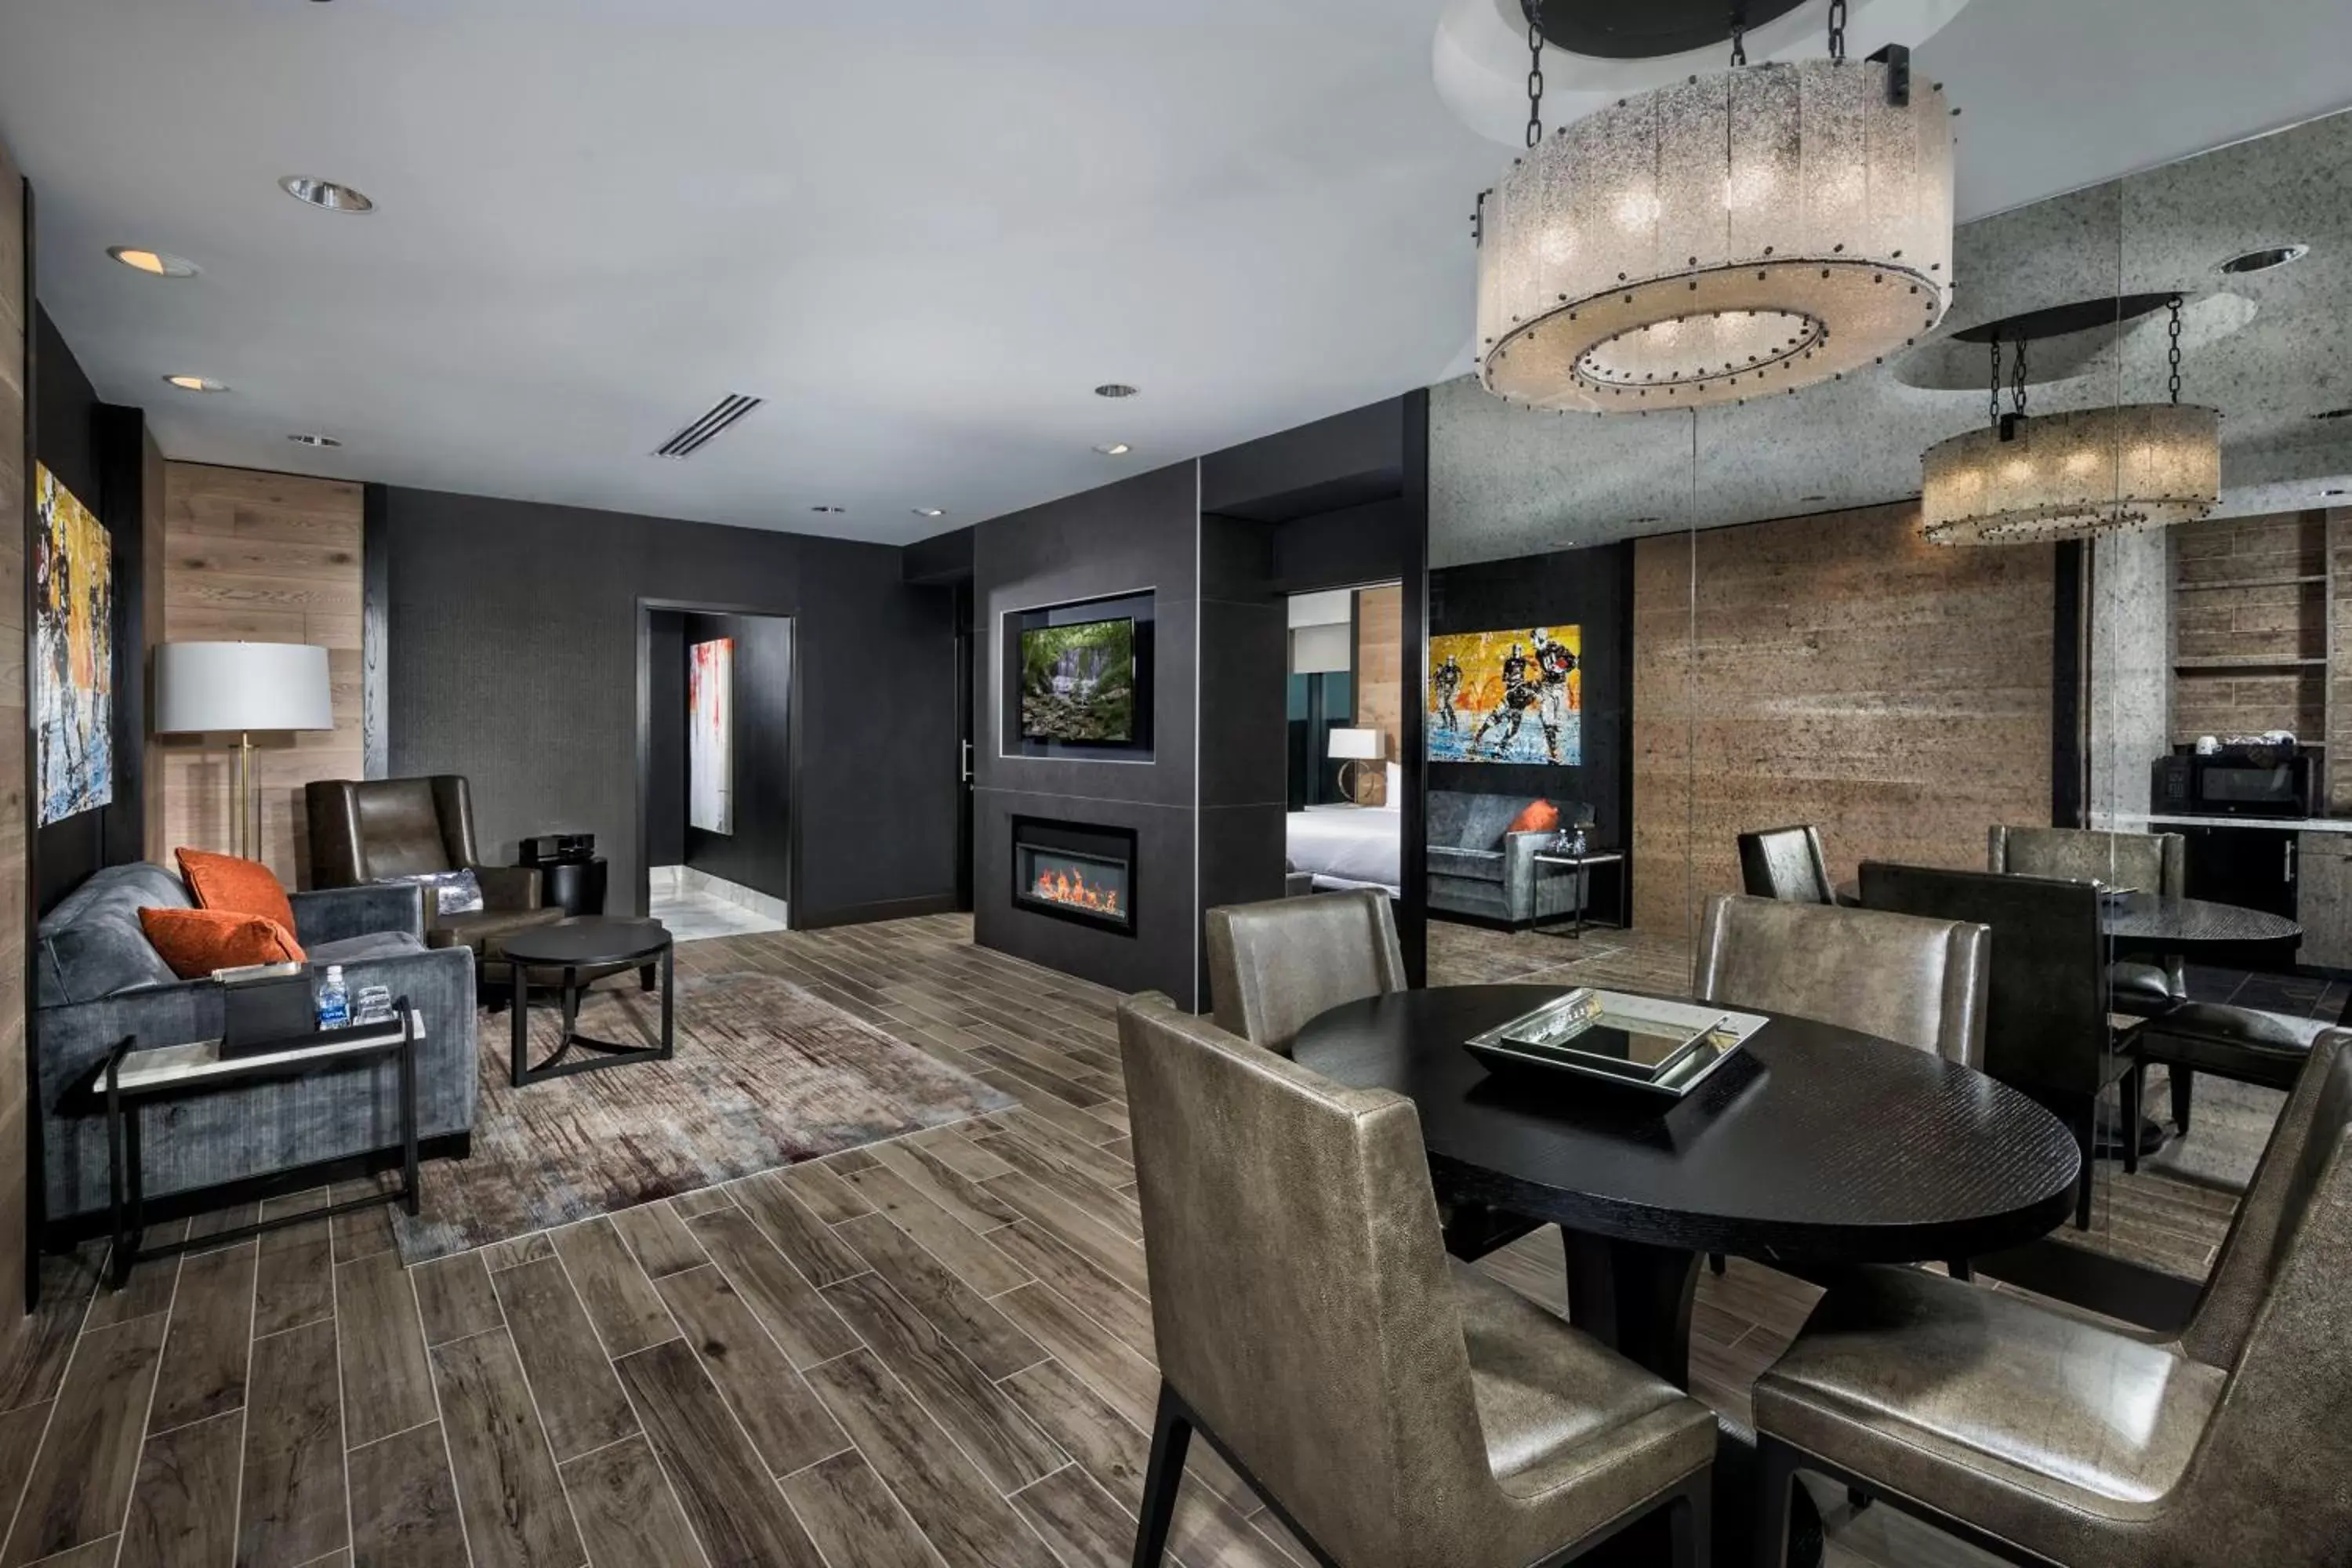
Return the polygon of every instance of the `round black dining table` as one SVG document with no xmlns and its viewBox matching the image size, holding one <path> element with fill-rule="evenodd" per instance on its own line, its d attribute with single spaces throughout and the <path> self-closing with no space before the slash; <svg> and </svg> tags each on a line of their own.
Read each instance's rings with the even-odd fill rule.
<svg viewBox="0 0 2352 1568">
<path fill-rule="evenodd" d="M 2172 897 L 2135 890 L 2104 901 L 2102 912 L 2102 932 L 2119 944 L 2143 952 L 2187 953 L 2201 948 L 2293 942 L 2301 939 L 2304 930 L 2296 921 L 2271 912 L 2206 900 Z M 1861 904 L 1859 882 L 1840 883 L 1835 895 L 1843 905 Z"/>
<path fill-rule="evenodd" d="M 1680 1101 L 1566 1074 L 1491 1074 L 1463 1043 L 1562 994 L 1555 985 L 1477 985 L 1396 993 L 1342 1005 L 1308 1022 L 1293 1047 L 1299 1065 L 1348 1086 L 1386 1088 L 1414 1100 L 1438 1193 L 1562 1227 L 1572 1320 L 1649 1370 L 1687 1388 L 1690 1321 L 1700 1253 L 1727 1253 L 1808 1272 L 1857 1264 L 1959 1260 L 2019 1246 L 2055 1229 L 2070 1215 L 2083 1162 L 2063 1122 L 2022 1093 L 1941 1057 L 1832 1026 L 1777 1015 Z"/>
</svg>

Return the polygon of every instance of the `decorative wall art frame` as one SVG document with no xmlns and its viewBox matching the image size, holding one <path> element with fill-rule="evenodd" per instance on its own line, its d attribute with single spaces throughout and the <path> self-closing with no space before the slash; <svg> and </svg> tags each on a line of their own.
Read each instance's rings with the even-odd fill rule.
<svg viewBox="0 0 2352 1568">
<path fill-rule="evenodd" d="M 1424 713 L 1425 755 L 1431 762 L 1581 765 L 1581 627 L 1539 626 L 1432 636 L 1428 651 L 1430 675 Z"/>
<path fill-rule="evenodd" d="M 35 547 L 35 706 L 38 745 L 37 783 L 41 826 L 110 803 L 113 797 L 113 592 L 110 535 L 91 512 L 43 465 L 35 465 L 37 508 Z"/>
<path fill-rule="evenodd" d="M 1006 613 L 1003 626 L 1003 744 L 1006 755 L 1147 763 L 1153 760 L 1155 595 L 1146 592 Z"/>
<path fill-rule="evenodd" d="M 723 637 L 691 644 L 688 647 L 688 824 L 693 828 L 722 835 L 733 834 L 734 638 Z"/>
</svg>

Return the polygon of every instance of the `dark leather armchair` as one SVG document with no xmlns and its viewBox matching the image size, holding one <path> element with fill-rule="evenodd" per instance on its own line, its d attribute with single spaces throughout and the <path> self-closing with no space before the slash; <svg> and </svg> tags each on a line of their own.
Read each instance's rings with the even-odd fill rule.
<svg viewBox="0 0 2352 1568">
<path fill-rule="evenodd" d="M 2134 889 L 2173 899 L 2185 896 L 2185 839 L 2179 834 L 2123 833 L 2077 829 L 1996 826 L 1990 829 L 1988 868 L 1994 872 L 2096 881 L 2109 888 Z M 2185 963 L 2176 954 L 2162 963 L 2124 958 L 2110 963 L 2111 1001 L 2116 1012 L 2141 1016 L 2158 1016 L 2187 999 Z"/>
<path fill-rule="evenodd" d="M 499 939 L 516 931 L 551 924 L 563 918 L 562 910 L 541 908 L 540 873 L 531 868 L 484 866 L 478 856 L 467 779 L 458 774 L 418 778 L 362 781 L 318 781 L 305 785 L 314 884 L 324 887 L 357 886 L 390 878 L 471 868 L 483 889 L 484 909 L 463 914 L 441 914 L 429 887 L 425 898 L 426 942 L 432 947 L 471 947 L 479 966 L 497 957 Z"/>
<path fill-rule="evenodd" d="M 1677 1568 L 1708 1563 L 1709 1479 L 1717 1424 L 1709 1410 L 1531 1302 L 1444 1255 L 1417 1114 L 1411 1101 L 1388 1091 L 1343 1089 L 1148 994 L 1125 1004 L 1118 1016 L 1162 1385 L 1133 1563 L 1156 1568 L 1161 1560 L 1191 1436 L 1197 1429 L 1327 1562 L 1360 1568 L 1514 1568 L 1568 1561 L 1641 1517 L 1665 1510 Z"/>
<path fill-rule="evenodd" d="M 1744 892 L 1752 897 L 1823 905 L 1836 902 L 1818 829 L 1810 824 L 1738 834 L 1738 846 Z"/>
<path fill-rule="evenodd" d="M 1215 1020 L 1222 1028 L 1286 1057 L 1300 1028 L 1318 1014 L 1346 1002 L 1407 988 L 1404 967 L 1388 897 L 1375 890 L 1361 890 L 1213 909 L 1205 914 L 1211 984 Z"/>
<path fill-rule="evenodd" d="M 1810 1468 L 1862 1488 L 2015 1563 L 2085 1568 L 2181 1568 L 2221 1562 L 2292 1568 L 2341 1563 L 2352 1532 L 2352 1490 L 2343 1480 L 2352 1447 L 2341 1413 L 2352 1404 L 2352 1359 L 2343 1350 L 2344 1288 L 2352 1251 L 2352 1033 L 2332 1029 L 2315 1043 L 2184 1334 L 2164 1342 L 2002 1291 L 1969 1289 L 1917 1270 L 1870 1269 L 1833 1286 L 1789 1352 L 1755 1384 L 1766 1565 L 1782 1563 L 1792 1473 Z"/>
<path fill-rule="evenodd" d="M 1878 1036 L 1970 1066 L 1982 1066 L 1990 968 L 1989 932 L 1979 923 L 1716 894 L 1705 910 L 1693 992 L 1699 1000 L 1790 1014 Z"/>
<path fill-rule="evenodd" d="M 1861 898 L 1866 909 L 1972 922 L 1990 929 L 1990 957 L 1982 1071 L 2027 1093 L 2067 1121 L 2084 1152 L 2084 1175 L 2078 1193 L 2076 1226 L 2089 1226 L 2100 1098 L 2110 1085 L 2122 1083 L 2125 1169 L 2136 1171 L 2144 1069 L 2127 1037 L 2118 1038 L 2111 1028 L 2106 942 L 2102 927 L 2099 888 L 2089 881 L 1939 869 L 1866 861 L 1861 868 Z"/>
</svg>

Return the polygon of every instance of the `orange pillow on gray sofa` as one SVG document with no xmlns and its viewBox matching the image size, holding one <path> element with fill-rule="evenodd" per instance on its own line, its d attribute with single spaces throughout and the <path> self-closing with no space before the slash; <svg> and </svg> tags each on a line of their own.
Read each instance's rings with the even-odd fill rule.
<svg viewBox="0 0 2352 1568">
<path fill-rule="evenodd" d="M 275 922 L 290 935 L 297 924 L 286 890 L 275 874 L 262 862 L 182 847 L 175 853 L 181 871 L 198 909 L 261 917 Z"/>
<path fill-rule="evenodd" d="M 306 955 L 289 931 L 272 919 L 226 910 L 141 908 L 138 912 L 143 933 L 180 979 L 201 979 L 217 969 L 284 962 L 303 962 Z"/>
<path fill-rule="evenodd" d="M 1556 806 L 1547 800 L 1538 799 L 1523 808 L 1507 826 L 1507 834 L 1557 831 L 1560 825 L 1560 816 Z"/>
</svg>

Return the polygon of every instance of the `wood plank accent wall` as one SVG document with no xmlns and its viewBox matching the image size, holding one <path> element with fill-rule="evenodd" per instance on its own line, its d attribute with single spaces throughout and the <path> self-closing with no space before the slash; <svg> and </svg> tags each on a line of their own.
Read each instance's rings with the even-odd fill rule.
<svg viewBox="0 0 2352 1568">
<path fill-rule="evenodd" d="M 1400 584 L 1359 590 L 1355 597 L 1357 650 L 1356 716 L 1359 726 L 1380 731 L 1385 738 L 1385 756 L 1391 761 L 1402 756 L 1404 686 L 1402 675 L 1402 591 Z M 1368 784 L 1370 801 L 1385 802 L 1385 784 Z"/>
<path fill-rule="evenodd" d="M 311 643 L 329 648 L 335 731 L 256 738 L 255 784 L 261 800 L 262 857 L 289 886 L 308 885 L 309 850 L 300 785 L 314 779 L 364 777 L 362 708 L 362 488 L 360 484 L 170 461 L 164 465 L 163 637 L 167 641 L 241 640 Z M 234 841 L 234 735 L 151 738 L 148 775 L 162 828 L 149 853 L 163 860 L 180 845 L 226 850 Z"/>
<path fill-rule="evenodd" d="M 2256 733 L 2280 727 L 2316 741 L 2326 734 L 2330 608 L 2326 513 L 2311 511 L 2205 521 L 2172 530 L 2174 646 L 2171 734 L 2176 744 L 2206 734 Z"/>
<path fill-rule="evenodd" d="M 23 181 L 5 147 L 0 147 L 0 1266 L 11 1298 L 27 1254 L 27 1099 L 26 952 L 30 916 L 27 868 L 29 795 L 26 775 L 29 665 L 26 657 L 26 590 L 27 518 L 26 340 L 32 311 L 26 292 L 26 241 Z M 0 1306 L 0 1322 L 16 1321 L 16 1304 Z"/>
<path fill-rule="evenodd" d="M 1820 825 L 1833 879 L 1850 879 L 1865 858 L 1960 868 L 1982 867 L 1989 825 L 2048 823 L 2051 799 L 2054 549 L 1943 549 L 1923 541 L 1914 503 L 1640 540 L 1635 549 L 1633 704 L 1634 924 L 1651 931 L 1693 931 L 1707 894 L 1739 890 L 1736 836 L 1742 831 L 1809 822 Z"/>
</svg>

